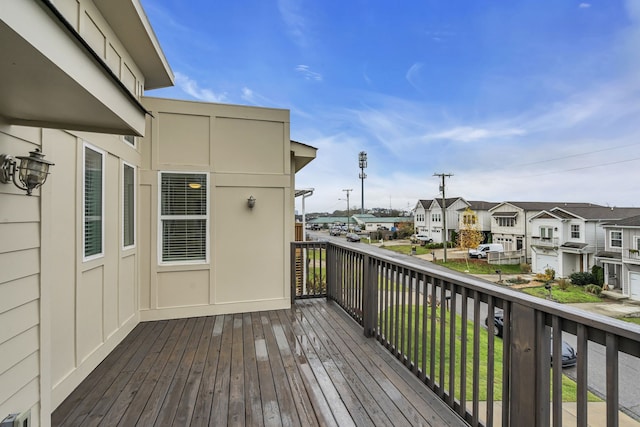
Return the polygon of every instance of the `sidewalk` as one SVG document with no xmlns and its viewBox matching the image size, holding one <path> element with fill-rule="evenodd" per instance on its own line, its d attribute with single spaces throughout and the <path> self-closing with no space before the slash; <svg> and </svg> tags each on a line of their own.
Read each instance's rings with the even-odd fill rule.
<svg viewBox="0 0 640 427">
<path fill-rule="evenodd" d="M 606 406 L 606 402 L 590 402 L 588 405 L 587 426 L 599 427 L 607 425 Z M 572 426 L 577 425 L 577 403 L 573 402 L 563 402 L 562 421 L 563 425 Z M 640 423 L 622 412 L 619 412 L 619 427 L 639 427 Z M 502 425 L 502 406 L 501 402 L 494 402 L 493 425 Z M 479 412 L 481 420 L 486 417 L 486 402 L 479 402 Z"/>
</svg>

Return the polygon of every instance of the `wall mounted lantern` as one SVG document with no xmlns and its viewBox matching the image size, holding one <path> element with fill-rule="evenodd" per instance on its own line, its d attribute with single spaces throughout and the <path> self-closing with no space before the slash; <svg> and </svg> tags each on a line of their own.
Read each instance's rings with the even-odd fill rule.
<svg viewBox="0 0 640 427">
<path fill-rule="evenodd" d="M 247 200 L 247 206 L 251 209 L 253 209 L 255 205 L 256 201 L 256 199 L 251 195 Z"/>
<path fill-rule="evenodd" d="M 29 156 L 16 156 L 15 158 L 6 154 L 0 154 L 0 182 L 6 184 L 12 180 L 15 186 L 27 192 L 27 195 L 31 195 L 33 190 L 43 185 L 47 178 L 49 173 L 49 169 L 54 163 L 44 159 L 44 154 L 41 153 L 40 149 L 36 149 L 31 151 Z M 20 163 L 18 167 L 16 159 L 20 159 Z"/>
</svg>

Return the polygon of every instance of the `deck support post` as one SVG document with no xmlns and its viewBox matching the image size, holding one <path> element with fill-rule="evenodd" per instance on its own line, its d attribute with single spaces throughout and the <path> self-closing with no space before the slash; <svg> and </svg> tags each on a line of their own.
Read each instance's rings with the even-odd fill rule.
<svg viewBox="0 0 640 427">
<path fill-rule="evenodd" d="M 367 337 L 371 337 L 375 335 L 377 296 L 378 294 L 376 285 L 374 279 L 376 276 L 373 270 L 373 264 L 370 255 L 365 254 L 363 260 L 363 297 L 363 319 L 364 335 Z"/>
</svg>

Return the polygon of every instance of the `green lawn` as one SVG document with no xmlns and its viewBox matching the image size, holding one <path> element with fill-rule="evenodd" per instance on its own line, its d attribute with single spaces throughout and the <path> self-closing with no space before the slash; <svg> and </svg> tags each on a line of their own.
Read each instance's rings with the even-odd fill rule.
<svg viewBox="0 0 640 427">
<path fill-rule="evenodd" d="M 416 255 L 422 255 L 431 253 L 432 249 L 416 244 L 417 245 L 399 245 L 381 246 L 385 249 L 399 253 L 407 255 L 411 255 L 412 246 L 416 248 Z"/>
<path fill-rule="evenodd" d="M 553 285 L 551 290 L 553 302 L 554 301 L 561 303 L 583 303 L 600 302 L 603 300 L 599 296 L 585 292 L 582 286 L 569 285 L 569 286 L 566 290 L 562 290 L 559 286 Z M 524 292 L 531 295 L 542 298 L 547 298 L 549 294 L 548 290 L 545 289 L 543 285 L 539 287 L 533 287 L 521 289 Z"/>
<path fill-rule="evenodd" d="M 436 263 L 450 269 L 471 274 L 496 274 L 495 271 L 499 269 L 504 274 L 521 274 L 522 270 L 520 265 L 498 265 L 488 264 L 486 261 L 474 259 L 465 260 L 463 259 L 453 259 L 446 262 L 438 261 Z"/>
<path fill-rule="evenodd" d="M 623 318 L 619 318 L 619 319 L 627 322 L 636 324 L 640 325 L 640 318 L 634 317 L 621 317 Z"/>
<path fill-rule="evenodd" d="M 482 326 L 480 330 L 479 376 L 480 380 L 478 396 L 479 401 L 487 401 L 487 391 L 488 331 Z M 503 347 L 501 338 L 494 338 L 494 374 L 493 397 L 496 402 L 502 400 L 502 371 L 503 367 L 502 360 Z M 473 374 L 473 322 L 467 321 L 467 359 L 466 366 L 467 374 L 466 395 L 468 400 L 472 400 L 473 386 L 472 382 Z M 419 309 L 418 318 L 422 319 L 422 306 L 412 306 L 412 313 L 410 321 L 408 317 L 408 309 L 405 308 L 403 329 L 405 333 L 405 341 L 403 353 L 412 356 L 414 352 L 414 345 L 418 345 L 418 366 L 422 367 L 422 342 L 410 344 L 406 335 L 408 330 L 409 322 L 415 320 L 415 309 Z M 461 317 L 456 314 L 456 367 L 455 392 L 456 398 L 460 398 L 460 366 L 461 350 L 460 345 L 462 333 L 461 329 Z M 577 398 L 577 384 L 563 375 L 563 401 L 574 402 Z M 444 387 L 448 390 L 452 389 L 449 380 L 449 357 L 450 353 L 449 338 L 449 322 L 447 322 L 445 337 L 445 382 Z M 440 307 L 437 311 L 437 327 L 435 337 L 435 379 L 438 380 L 440 365 L 439 355 L 440 339 Z M 395 316 L 395 308 L 392 307 L 381 313 L 380 322 L 384 321 L 386 315 L 392 321 Z M 430 368 L 430 340 L 427 340 L 427 359 L 424 364 L 428 375 Z M 428 318 L 426 335 L 430 338 L 431 328 L 431 309 L 427 308 L 426 314 Z M 597 397 L 589 392 L 589 401 L 600 401 Z M 418 336 L 422 336 L 422 326 L 421 323 L 418 327 Z M 412 326 L 412 336 L 416 330 Z"/>
</svg>

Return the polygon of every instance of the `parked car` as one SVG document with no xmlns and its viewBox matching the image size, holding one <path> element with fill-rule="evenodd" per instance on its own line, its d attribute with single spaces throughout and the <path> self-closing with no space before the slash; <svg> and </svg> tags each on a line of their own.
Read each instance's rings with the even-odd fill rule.
<svg viewBox="0 0 640 427">
<path fill-rule="evenodd" d="M 565 341 L 563 339 L 562 344 L 562 368 L 568 367 L 575 366 L 577 362 L 577 353 L 573 347 Z M 504 318 L 504 314 L 502 310 L 496 310 L 494 317 L 494 335 L 502 339 L 503 334 Z M 551 340 L 551 353 L 553 353 L 553 337 Z M 488 326 L 488 316 L 485 320 L 485 325 Z M 551 358 L 554 356 L 551 354 Z"/>
<path fill-rule="evenodd" d="M 411 236 L 411 241 L 414 243 L 418 243 L 423 244 L 430 243 L 434 242 L 432 238 L 424 234 L 415 234 Z"/>
<path fill-rule="evenodd" d="M 332 236 L 338 236 L 342 233 L 342 229 L 337 227 L 334 227 L 329 230 L 329 234 Z"/>
<path fill-rule="evenodd" d="M 360 236 L 354 233 L 347 233 L 346 236 L 346 240 L 350 242 L 360 242 Z"/>
<path fill-rule="evenodd" d="M 504 252 L 503 244 L 490 243 L 492 244 L 483 244 L 479 245 L 476 249 L 468 251 L 471 258 L 487 258 L 487 252 Z"/>
</svg>

